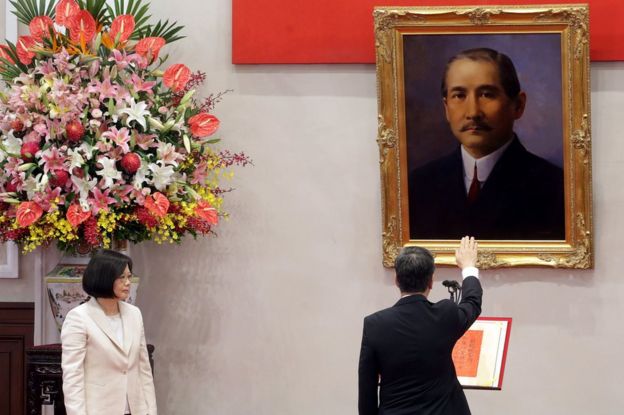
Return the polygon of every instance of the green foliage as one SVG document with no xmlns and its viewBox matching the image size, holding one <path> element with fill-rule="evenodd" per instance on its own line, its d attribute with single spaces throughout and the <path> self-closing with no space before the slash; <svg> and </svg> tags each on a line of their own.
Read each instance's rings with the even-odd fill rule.
<svg viewBox="0 0 624 415">
<path fill-rule="evenodd" d="M 155 25 L 149 25 L 137 33 L 136 28 L 131 37 L 133 39 L 138 39 L 148 37 L 163 37 L 168 45 L 169 44 L 177 40 L 184 38 L 184 36 L 179 36 L 178 33 L 182 30 L 184 26 L 178 26 L 176 21 L 170 23 L 168 19 L 163 22 L 159 20 Z"/>
<path fill-rule="evenodd" d="M 122 15 L 130 15 L 134 16 L 135 22 L 135 32 L 139 31 L 144 28 L 151 15 L 147 15 L 149 8 L 149 3 L 144 3 L 140 0 L 131 0 L 126 4 L 125 0 L 115 0 L 114 8 L 107 5 L 109 15 L 112 21 L 116 17 Z"/>
<path fill-rule="evenodd" d="M 145 37 L 163 37 L 168 44 L 183 38 L 177 34 L 182 30 L 183 26 L 177 25 L 177 22 L 159 21 L 154 25 L 148 24 L 148 20 L 152 16 L 148 14 L 149 8 L 149 3 L 141 0 L 115 0 L 113 7 L 107 5 L 109 15 L 111 20 L 120 15 L 130 15 L 134 16 L 135 22 L 135 28 L 130 38 L 133 40 L 138 40 Z"/>
<path fill-rule="evenodd" d="M 13 63 L 5 59 L 0 58 L 0 75 L 5 81 L 9 82 L 18 76 L 22 73 L 27 72 L 27 68 L 25 65 L 21 64 L 18 58 L 15 45 L 9 41 L 7 41 L 7 47 L 9 48 L 5 49 L 7 53 L 15 63 Z"/>
<path fill-rule="evenodd" d="M 184 28 L 174 21 L 160 20 L 154 24 L 147 24 L 150 18 L 149 9 L 150 4 L 146 1 L 140 0 L 114 0 L 114 6 L 109 6 L 105 0 L 77 0 L 79 7 L 89 12 L 95 19 L 98 26 L 108 26 L 119 15 L 133 15 L 135 22 L 135 27 L 130 39 L 137 40 L 146 37 L 162 37 L 169 44 L 183 38 L 179 33 Z M 55 19 L 55 5 L 57 0 L 9 0 L 15 9 L 14 13 L 22 23 L 28 25 L 34 17 L 45 15 Z"/>
<path fill-rule="evenodd" d="M 55 14 L 55 10 L 54 6 L 57 0 L 38 0 L 9 0 L 15 9 L 12 13 L 17 17 L 19 21 L 27 25 L 37 16 L 48 16 L 54 20 Z"/>
<path fill-rule="evenodd" d="M 95 19 L 98 25 L 104 26 L 109 25 L 111 21 L 108 11 L 108 7 L 105 0 L 76 0 L 81 9 L 87 10 Z"/>
</svg>

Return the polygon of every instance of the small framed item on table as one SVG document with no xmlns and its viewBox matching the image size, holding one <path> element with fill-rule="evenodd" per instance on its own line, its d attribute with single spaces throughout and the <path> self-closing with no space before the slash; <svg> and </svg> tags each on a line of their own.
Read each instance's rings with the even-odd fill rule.
<svg viewBox="0 0 624 415">
<path fill-rule="evenodd" d="M 501 390 L 509 341 L 512 318 L 480 317 L 458 341 L 453 350 L 452 356 L 460 384 L 466 389 L 490 389 Z"/>
</svg>

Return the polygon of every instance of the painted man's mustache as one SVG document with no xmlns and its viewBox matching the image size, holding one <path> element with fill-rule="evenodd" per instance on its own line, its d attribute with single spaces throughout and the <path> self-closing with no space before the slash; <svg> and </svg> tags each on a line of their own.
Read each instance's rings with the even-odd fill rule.
<svg viewBox="0 0 624 415">
<path fill-rule="evenodd" d="M 493 129 L 490 126 L 485 123 L 477 123 L 473 122 L 468 124 L 463 125 L 460 131 L 465 131 L 477 129 L 475 130 L 490 131 Z"/>
</svg>

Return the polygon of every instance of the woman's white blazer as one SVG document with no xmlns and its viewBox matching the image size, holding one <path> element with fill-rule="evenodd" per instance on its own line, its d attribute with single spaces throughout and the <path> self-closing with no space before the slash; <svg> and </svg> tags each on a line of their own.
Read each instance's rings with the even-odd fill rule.
<svg viewBox="0 0 624 415">
<path fill-rule="evenodd" d="M 123 415 L 126 407 L 126 395 L 132 415 L 157 415 L 157 411 L 153 381 L 146 345 L 142 316 L 140 311 L 137 307 L 121 301 L 119 305 L 123 326 L 124 344 L 119 344 L 104 312 L 95 299 L 91 297 L 89 301 L 73 309 L 67 314 L 61 331 L 62 350 L 63 390 L 67 415 Z"/>
</svg>

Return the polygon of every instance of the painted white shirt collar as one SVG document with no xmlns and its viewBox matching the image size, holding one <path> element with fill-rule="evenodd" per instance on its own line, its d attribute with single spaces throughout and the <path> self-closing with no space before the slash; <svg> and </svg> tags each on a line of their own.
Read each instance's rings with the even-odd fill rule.
<svg viewBox="0 0 624 415">
<path fill-rule="evenodd" d="M 461 147 L 461 152 L 464 170 L 464 177 L 466 192 L 468 192 L 473 179 L 475 162 L 476 163 L 478 179 L 481 187 L 485 181 L 486 181 L 494 167 L 504 152 L 509 146 L 513 140 L 513 136 L 509 141 L 495 151 L 481 158 L 477 159 L 470 155 L 463 145 Z"/>
</svg>

